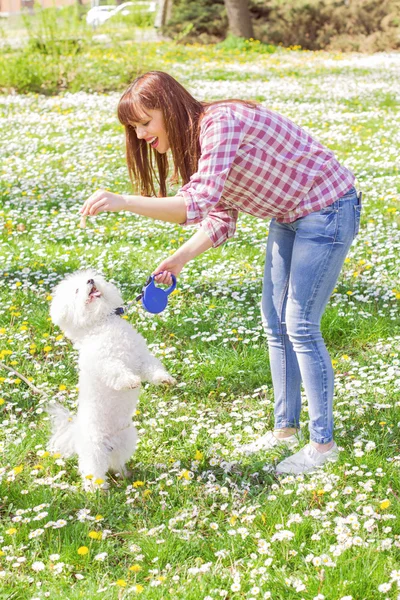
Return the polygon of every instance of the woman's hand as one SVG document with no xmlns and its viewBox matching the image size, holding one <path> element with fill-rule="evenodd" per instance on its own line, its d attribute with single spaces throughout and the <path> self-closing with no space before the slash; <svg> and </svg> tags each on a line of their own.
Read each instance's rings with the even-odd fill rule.
<svg viewBox="0 0 400 600">
<path fill-rule="evenodd" d="M 86 200 L 80 210 L 81 215 L 84 216 L 88 215 L 93 216 L 105 211 L 118 212 L 126 208 L 126 203 L 125 198 L 121 195 L 116 194 L 103 190 L 98 190 Z"/>
<path fill-rule="evenodd" d="M 175 255 L 173 255 L 161 262 L 159 266 L 154 270 L 153 274 L 157 283 L 168 285 L 172 285 L 172 279 L 171 275 L 175 275 L 177 277 L 187 262 Z"/>
</svg>

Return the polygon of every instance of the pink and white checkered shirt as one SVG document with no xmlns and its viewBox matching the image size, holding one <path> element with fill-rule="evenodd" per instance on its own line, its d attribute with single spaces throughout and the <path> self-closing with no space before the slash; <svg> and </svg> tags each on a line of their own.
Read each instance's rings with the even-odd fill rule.
<svg viewBox="0 0 400 600">
<path fill-rule="evenodd" d="M 333 153 L 311 137 L 307 132 L 287 118 L 261 106 L 251 107 L 237 103 L 226 103 L 208 107 L 200 125 L 200 137 L 201 155 L 197 171 L 177 193 L 185 199 L 187 210 L 187 219 L 183 225 L 200 223 L 216 247 L 235 234 L 237 215 L 241 211 L 263 219 L 274 217 L 281 222 L 290 222 L 329 205 L 346 193 L 354 183 L 354 175 L 337 161 Z"/>
</svg>

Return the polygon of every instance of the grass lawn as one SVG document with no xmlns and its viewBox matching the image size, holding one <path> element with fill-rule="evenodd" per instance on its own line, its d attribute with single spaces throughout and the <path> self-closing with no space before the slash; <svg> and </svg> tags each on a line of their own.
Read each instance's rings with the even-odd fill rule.
<svg viewBox="0 0 400 600">
<path fill-rule="evenodd" d="M 86 494 L 82 491 L 74 459 L 64 460 L 45 451 L 50 427 L 43 407 L 49 397 L 75 410 L 77 395 L 76 351 L 48 319 L 52 288 L 67 273 L 81 267 L 95 267 L 118 284 L 126 301 L 135 297 L 154 267 L 193 233 L 189 230 L 125 214 L 103 214 L 79 230 L 79 206 L 98 186 L 121 192 L 129 190 L 121 128 L 115 115 L 119 92 L 105 94 L 82 92 L 53 95 L 0 95 L 0 360 L 31 379 L 45 396 L 37 396 L 15 375 L 0 370 L 0 598 L 13 600 L 98 598 L 115 599 L 133 598 L 202 600 L 271 598 L 275 600 L 395 600 L 399 596 L 400 338 L 400 218 L 399 140 L 400 54 L 357 56 L 280 50 L 271 54 L 227 55 L 220 49 L 198 49 L 156 44 L 140 47 L 148 65 L 170 71 L 200 99 L 235 97 L 257 99 L 308 129 L 354 171 L 365 199 L 360 233 L 352 247 L 322 323 L 336 373 L 335 436 L 341 450 L 339 462 L 316 475 L 277 479 L 271 467 L 280 455 L 261 453 L 243 459 L 237 448 L 268 430 L 273 425 L 273 396 L 266 344 L 259 312 L 264 256 L 269 223 L 242 215 L 235 238 L 190 263 L 179 278 L 178 287 L 164 313 L 154 317 L 135 305 L 128 317 L 179 382 L 173 390 L 143 385 L 136 421 L 141 441 L 131 461 L 132 480 L 113 478 L 109 491 Z M 308 411 L 304 401 L 301 426 L 307 438 Z"/>
</svg>

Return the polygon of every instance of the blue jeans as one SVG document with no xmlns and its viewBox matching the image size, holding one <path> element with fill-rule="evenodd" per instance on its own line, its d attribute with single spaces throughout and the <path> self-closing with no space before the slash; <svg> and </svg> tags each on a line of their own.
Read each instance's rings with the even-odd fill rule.
<svg viewBox="0 0 400 600">
<path fill-rule="evenodd" d="M 301 381 L 303 383 L 309 406 L 309 427 L 311 440 L 318 443 L 329 443 L 333 438 L 333 399 L 334 377 L 331 360 L 321 334 L 320 321 L 336 283 L 344 261 L 353 240 L 358 233 L 361 209 L 361 198 L 353 188 L 330 206 L 289 223 L 278 223 L 274 218 L 270 224 L 267 246 L 262 302 L 263 323 L 267 335 L 275 400 L 275 428 L 299 427 L 301 404 Z"/>
</svg>

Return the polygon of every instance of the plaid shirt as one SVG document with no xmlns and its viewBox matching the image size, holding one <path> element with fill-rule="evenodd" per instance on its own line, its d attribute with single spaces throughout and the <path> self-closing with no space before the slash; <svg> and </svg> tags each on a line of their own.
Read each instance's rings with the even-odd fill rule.
<svg viewBox="0 0 400 600">
<path fill-rule="evenodd" d="M 351 188 L 354 182 L 354 175 L 337 161 L 333 153 L 311 137 L 307 132 L 287 118 L 261 106 L 249 107 L 236 102 L 208 106 L 200 125 L 200 137 L 201 155 L 198 165 L 198 170 L 177 193 L 184 198 L 187 209 L 187 219 L 183 225 L 200 223 L 216 248 L 234 234 L 239 210 L 263 219 L 274 217 L 281 222 L 289 223 L 312 212 L 317 211 L 331 204 Z"/>
</svg>

